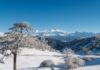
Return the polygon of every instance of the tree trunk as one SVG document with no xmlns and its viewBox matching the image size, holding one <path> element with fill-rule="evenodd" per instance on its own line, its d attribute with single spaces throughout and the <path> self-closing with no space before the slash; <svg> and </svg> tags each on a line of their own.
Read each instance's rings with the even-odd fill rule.
<svg viewBox="0 0 100 70">
<path fill-rule="evenodd" d="M 16 66 L 17 62 L 16 64 L 17 59 L 16 61 L 17 57 L 17 53 L 15 53 L 17 52 L 13 53 L 13 70 L 16 70 Z"/>
</svg>

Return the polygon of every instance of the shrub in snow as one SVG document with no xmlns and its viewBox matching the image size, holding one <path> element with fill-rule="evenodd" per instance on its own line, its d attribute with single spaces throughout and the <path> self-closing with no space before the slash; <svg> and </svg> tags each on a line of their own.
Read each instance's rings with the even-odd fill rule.
<svg viewBox="0 0 100 70">
<path fill-rule="evenodd" d="M 84 63 L 84 60 L 78 57 L 67 57 L 65 61 L 65 68 L 70 69 L 76 68 L 84 65 L 85 61 Z"/>
<path fill-rule="evenodd" d="M 4 63 L 3 58 L 4 60 L 4 55 L 0 54 L 0 63 Z"/>
<path fill-rule="evenodd" d="M 84 63 L 84 60 L 79 57 L 75 57 L 73 60 L 73 63 L 78 65 L 79 67 L 84 65 L 85 61 Z"/>
<path fill-rule="evenodd" d="M 64 51 L 65 57 L 73 56 L 74 55 L 74 51 L 70 49 L 65 49 Z"/>
<path fill-rule="evenodd" d="M 4 56 L 8 56 L 11 55 L 11 50 L 8 50 L 4 51 Z"/>
<path fill-rule="evenodd" d="M 1 55 L 0 53 L 0 63 L 3 63 L 4 65 L 4 58 L 9 56 L 10 54 L 11 56 L 11 51 L 9 50 L 4 51 Z"/>
<path fill-rule="evenodd" d="M 76 56 L 73 55 L 75 55 L 73 51 L 70 49 L 66 49 L 68 50 L 64 51 L 65 55 L 65 70 L 70 69 L 76 68 L 84 65 L 85 61 L 84 63 L 84 60 Z"/>
<path fill-rule="evenodd" d="M 4 63 L 3 59 L 0 59 L 0 63 L 4 64 Z"/>
<path fill-rule="evenodd" d="M 54 62 L 51 60 L 43 60 L 45 61 L 41 62 L 40 67 L 53 67 L 54 66 Z"/>
</svg>

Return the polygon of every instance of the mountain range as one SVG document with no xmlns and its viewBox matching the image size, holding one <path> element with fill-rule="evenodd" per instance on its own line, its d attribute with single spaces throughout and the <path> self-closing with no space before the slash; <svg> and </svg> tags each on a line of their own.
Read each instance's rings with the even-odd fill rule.
<svg viewBox="0 0 100 70">
<path fill-rule="evenodd" d="M 58 29 L 52 29 L 50 30 L 46 30 L 42 31 L 36 30 L 34 34 L 36 36 L 50 38 L 57 39 L 63 41 L 71 41 L 76 39 L 80 39 L 88 37 L 91 37 L 97 35 L 99 33 L 86 32 L 80 32 L 68 33 L 62 30 Z"/>
<path fill-rule="evenodd" d="M 69 48 L 80 54 L 85 54 L 83 53 L 91 54 L 89 53 L 93 54 L 91 53 L 95 54 L 100 53 L 100 36 L 92 36 L 94 37 L 81 38 L 83 39 L 69 41 L 68 42 L 64 42 L 60 40 L 48 38 L 45 39 L 48 40 L 48 44 L 53 48 L 62 52 L 64 50 L 68 48 Z M 85 48 L 85 53 L 84 51 Z"/>
<path fill-rule="evenodd" d="M 49 30 L 41 30 L 41 31 L 39 30 L 35 30 L 33 35 L 36 36 L 43 37 L 47 38 L 56 39 L 67 42 L 74 40 L 76 40 L 80 39 L 94 36 L 100 33 L 85 32 L 79 32 L 69 33 L 60 29 L 51 29 Z M 5 34 L 2 32 L 1 31 L 0 36 L 3 36 Z"/>
<path fill-rule="evenodd" d="M 34 32 L 34 36 L 36 36 L 40 38 L 42 38 L 42 37 L 46 39 L 47 40 L 49 45 L 53 48 L 57 50 L 62 51 L 67 48 L 70 48 L 74 50 L 74 51 L 78 51 L 85 47 L 86 48 L 90 49 L 91 51 L 98 50 L 99 49 L 100 51 L 100 38 L 99 33 L 86 32 L 82 32 L 68 33 L 62 30 L 58 29 L 50 29 L 52 30 L 47 30 L 41 31 L 37 30 Z M 0 37 L 4 36 L 6 34 L 2 32 L 0 33 Z M 93 47 L 94 46 L 96 47 Z"/>
</svg>

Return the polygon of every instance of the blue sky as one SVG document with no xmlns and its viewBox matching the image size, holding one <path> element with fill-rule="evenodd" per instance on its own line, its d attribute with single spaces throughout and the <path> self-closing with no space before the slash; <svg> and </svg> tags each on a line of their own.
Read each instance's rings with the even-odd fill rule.
<svg viewBox="0 0 100 70">
<path fill-rule="evenodd" d="M 31 24 L 33 28 L 41 30 L 48 29 L 56 28 L 64 30 L 67 32 L 83 31 L 86 32 L 100 32 L 99 30 L 100 28 L 100 0 L 0 0 L 0 32 L 4 32 L 8 31 L 8 28 L 12 26 L 14 23 L 19 22 L 26 21 L 30 23 L 30 26 Z"/>
</svg>

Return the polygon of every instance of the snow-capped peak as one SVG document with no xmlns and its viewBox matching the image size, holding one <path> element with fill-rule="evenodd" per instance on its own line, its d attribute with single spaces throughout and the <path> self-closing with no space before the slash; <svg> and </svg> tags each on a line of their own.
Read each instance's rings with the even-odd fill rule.
<svg viewBox="0 0 100 70">
<path fill-rule="evenodd" d="M 67 33 L 65 31 L 58 29 L 51 29 L 49 30 L 45 30 L 41 31 L 37 30 L 35 32 L 36 35 L 49 36 L 65 36 Z"/>
<path fill-rule="evenodd" d="M 60 29 L 51 29 L 51 32 L 60 32 L 64 33 L 66 32 Z"/>
</svg>

